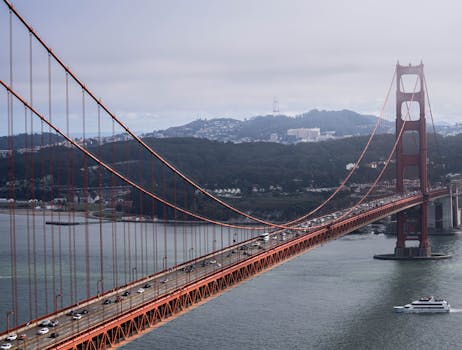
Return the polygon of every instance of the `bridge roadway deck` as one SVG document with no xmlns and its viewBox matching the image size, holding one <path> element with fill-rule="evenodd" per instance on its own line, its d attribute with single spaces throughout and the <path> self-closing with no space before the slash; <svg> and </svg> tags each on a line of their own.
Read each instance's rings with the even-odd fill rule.
<svg viewBox="0 0 462 350">
<path fill-rule="evenodd" d="M 191 296 L 194 285 L 224 277 L 230 271 L 237 276 L 240 272 L 241 278 L 221 289 L 225 289 L 268 269 L 321 244 L 344 235 L 368 224 L 405 209 L 423 203 L 423 195 L 414 195 L 403 198 L 390 197 L 365 204 L 360 211 L 349 215 L 339 221 L 333 221 L 332 215 L 320 225 L 315 224 L 320 218 L 305 223 L 306 232 L 297 230 L 276 231 L 270 234 L 270 239 L 265 242 L 254 238 L 181 265 L 150 277 L 139 280 L 130 285 L 94 298 L 31 323 L 13 330 L 19 336 L 25 334 L 24 339 L 13 341 L 11 349 L 101 349 L 106 347 L 100 338 L 101 345 L 95 344 L 96 334 L 102 334 L 115 324 L 141 317 L 144 311 L 136 312 L 156 303 L 167 303 L 182 294 Z M 59 320 L 59 326 L 49 328 L 49 334 L 37 335 L 39 322 L 46 319 Z M 251 273 L 242 275 L 242 268 L 258 262 L 269 261 L 270 263 Z M 126 341 L 129 336 L 136 336 L 146 330 L 132 328 L 128 333 L 115 342 Z M 429 193 L 430 200 L 447 195 L 449 191 L 439 189 Z M 71 311 L 88 310 L 79 321 L 67 315 Z M 160 321 L 171 318 L 185 311 L 181 310 L 167 315 L 158 315 Z M 282 258 L 271 262 L 268 256 L 277 254 Z M 190 272 L 185 272 L 184 268 L 192 265 L 196 267 Z M 194 301 L 185 306 L 188 308 L 198 303 Z M 59 337 L 51 338 L 50 333 L 58 333 Z M 121 297 L 125 291 L 131 292 L 129 296 Z M 111 304 L 103 305 L 105 299 L 111 300 Z M 156 325 L 150 324 L 148 328 L 152 329 Z M 115 345 L 111 340 L 104 341 Z M 142 293 L 136 292 L 143 287 Z M 148 283 L 152 286 L 143 288 Z M 281 254 L 284 250 L 289 254 Z M 2 340 L 7 336 L 3 333 Z M 213 292 L 206 297 L 212 297 Z M 115 331 L 111 333 L 115 338 Z M 120 301 L 114 302 L 117 297 Z"/>
</svg>

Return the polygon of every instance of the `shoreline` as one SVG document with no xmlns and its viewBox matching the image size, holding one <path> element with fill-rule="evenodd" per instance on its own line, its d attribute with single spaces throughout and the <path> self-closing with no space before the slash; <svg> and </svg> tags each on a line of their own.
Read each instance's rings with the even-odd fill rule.
<svg viewBox="0 0 462 350">
<path fill-rule="evenodd" d="M 63 219 L 71 218 L 88 219 L 90 224 L 98 223 L 101 221 L 104 223 L 130 223 L 163 224 L 195 224 L 193 225 L 210 224 L 205 222 L 199 221 L 175 220 L 140 220 L 132 219 L 134 220 L 127 219 L 113 220 L 109 218 L 103 218 L 101 219 L 97 216 L 92 215 L 92 212 L 88 213 L 77 211 L 61 211 L 59 212 L 51 210 L 39 209 L 41 210 L 16 208 L 14 210 L 14 215 L 37 217 L 46 217 L 47 221 L 46 224 L 51 225 L 59 225 L 63 226 L 68 225 L 80 225 L 85 224 L 88 222 L 78 221 L 57 221 L 58 216 Z M 244 222 L 233 222 L 223 222 L 229 224 L 228 223 L 251 226 L 259 224 Z M 0 215 L 10 215 L 11 209 L 0 209 Z"/>
</svg>

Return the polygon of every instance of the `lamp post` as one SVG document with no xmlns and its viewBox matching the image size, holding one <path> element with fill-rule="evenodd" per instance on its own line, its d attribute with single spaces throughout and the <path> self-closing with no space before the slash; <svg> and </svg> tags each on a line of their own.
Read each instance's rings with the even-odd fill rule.
<svg viewBox="0 0 462 350">
<path fill-rule="evenodd" d="M 55 294 L 55 301 L 54 299 L 55 305 L 54 304 L 55 309 L 55 313 L 57 313 L 58 309 L 58 304 L 57 300 L 59 296 L 61 299 L 61 309 L 62 307 L 62 294 L 58 293 L 60 294 Z"/>
<path fill-rule="evenodd" d="M 101 279 L 100 278 L 97 282 L 97 298 L 98 296 L 98 299 L 103 292 L 103 280 Z"/>
<path fill-rule="evenodd" d="M 7 330 L 7 334 L 9 331 L 9 327 L 10 329 L 9 322 L 9 316 L 14 314 L 14 312 L 15 311 L 11 310 L 7 312 L 6 311 L 6 316 Z"/>
<path fill-rule="evenodd" d="M 137 271 L 137 267 L 133 267 L 132 270 L 132 282 L 133 282 L 135 281 L 137 276 L 136 275 Z"/>
</svg>

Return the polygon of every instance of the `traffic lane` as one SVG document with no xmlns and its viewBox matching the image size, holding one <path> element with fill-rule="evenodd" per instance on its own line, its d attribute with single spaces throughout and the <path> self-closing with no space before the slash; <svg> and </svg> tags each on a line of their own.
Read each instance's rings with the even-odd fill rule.
<svg viewBox="0 0 462 350">
<path fill-rule="evenodd" d="M 112 293 L 110 297 L 104 295 L 100 298 L 73 310 L 79 311 L 83 309 L 89 310 L 80 320 L 73 320 L 71 316 L 61 315 L 56 316 L 54 319 L 59 321 L 59 326 L 50 329 L 48 334 L 44 335 L 37 335 L 38 327 L 32 327 L 25 331 L 28 339 L 20 344 L 14 344 L 14 349 L 21 348 L 23 343 L 29 348 L 38 348 L 49 347 L 63 339 L 69 337 L 82 330 L 91 327 L 100 323 L 107 319 L 116 317 L 132 308 L 140 306 L 145 303 L 157 298 L 162 295 L 170 293 L 187 284 L 202 278 L 224 268 L 243 260 L 249 255 L 253 255 L 257 251 L 258 247 L 249 247 L 243 251 L 238 248 L 215 255 L 207 260 L 215 261 L 202 266 L 203 258 L 194 263 L 195 267 L 193 271 L 189 272 L 181 271 L 177 269 L 156 278 L 125 289 L 130 291 L 130 296 L 124 297 L 119 303 L 103 304 L 106 298 L 113 300 L 120 293 Z M 151 283 L 151 288 L 145 288 L 143 293 L 136 293 L 137 289 L 142 288 L 146 283 Z M 49 338 L 49 334 L 54 332 L 59 333 L 59 337 L 55 339 Z M 262 242 L 262 246 L 274 246 L 275 242 L 270 241 L 268 242 Z M 168 282 L 162 283 L 167 278 Z"/>
</svg>

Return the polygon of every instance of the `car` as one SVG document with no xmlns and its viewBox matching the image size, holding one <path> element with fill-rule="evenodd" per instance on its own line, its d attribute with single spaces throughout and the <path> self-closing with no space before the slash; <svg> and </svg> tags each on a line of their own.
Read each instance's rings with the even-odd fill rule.
<svg viewBox="0 0 462 350">
<path fill-rule="evenodd" d="M 45 327 L 40 329 L 39 329 L 37 333 L 39 335 L 43 335 L 49 332 L 49 328 Z"/>
<path fill-rule="evenodd" d="M 46 320 L 42 320 L 38 325 L 40 327 L 48 327 L 50 325 L 51 321 L 52 320 L 47 319 Z"/>
<path fill-rule="evenodd" d="M 195 266 L 194 265 L 190 265 L 186 267 L 184 271 L 188 273 L 192 272 L 194 270 Z"/>
<path fill-rule="evenodd" d="M 21 334 L 18 339 L 19 340 L 26 340 L 27 338 L 27 334 L 23 333 L 25 334 Z"/>
<path fill-rule="evenodd" d="M 121 295 L 125 297 L 126 297 L 130 295 L 130 291 L 126 290 L 128 291 L 126 291 Z"/>
<path fill-rule="evenodd" d="M 161 279 L 161 283 L 166 283 L 170 280 L 168 278 L 166 278 L 162 280 Z"/>
<path fill-rule="evenodd" d="M 6 339 L 6 341 L 13 341 L 17 339 L 17 335 L 16 333 L 12 333 L 8 335 Z"/>
<path fill-rule="evenodd" d="M 51 327 L 55 327 L 59 325 L 59 321 L 57 320 L 51 320 L 49 326 Z"/>
<path fill-rule="evenodd" d="M 74 320 L 80 320 L 82 317 L 82 315 L 78 313 L 77 313 L 73 315 L 72 318 Z"/>
<path fill-rule="evenodd" d="M 151 284 L 147 283 L 142 287 L 146 289 L 151 287 Z"/>
<path fill-rule="evenodd" d="M 68 316 L 72 316 L 76 314 L 77 313 L 79 313 L 75 310 L 72 310 L 67 313 L 65 314 Z"/>
<path fill-rule="evenodd" d="M 110 299 L 106 299 L 105 301 L 104 299 L 103 305 L 107 305 L 112 303 L 112 300 Z"/>
<path fill-rule="evenodd" d="M 84 315 L 88 313 L 88 310 L 87 309 L 83 309 L 79 311 L 78 310 L 78 314 Z"/>
<path fill-rule="evenodd" d="M 49 337 L 52 338 L 56 338 L 60 335 L 58 334 L 60 333 L 55 332 L 51 333 Z"/>
<path fill-rule="evenodd" d="M 137 291 L 137 293 L 141 294 L 144 293 L 145 290 L 143 288 L 139 288 Z"/>
<path fill-rule="evenodd" d="M 5 350 L 7 350 L 11 348 L 13 346 L 9 343 L 3 343 L 0 347 L 0 349 Z"/>
</svg>

